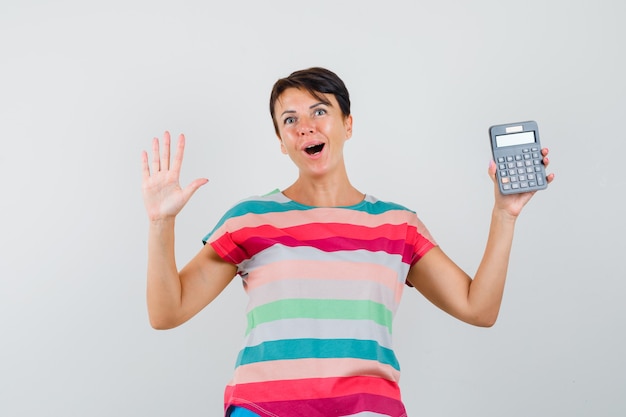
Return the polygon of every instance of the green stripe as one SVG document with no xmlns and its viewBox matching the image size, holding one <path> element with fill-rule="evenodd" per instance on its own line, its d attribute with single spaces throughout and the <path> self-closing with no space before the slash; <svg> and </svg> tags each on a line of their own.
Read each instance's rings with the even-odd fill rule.
<svg viewBox="0 0 626 417">
<path fill-rule="evenodd" d="M 330 300 L 308 299 L 286 299 L 264 304 L 252 310 L 247 314 L 248 326 L 246 330 L 246 335 L 258 325 L 276 320 L 301 318 L 318 319 L 368 320 L 373 321 L 388 328 L 391 333 L 393 315 L 383 304 L 367 300 Z"/>
</svg>

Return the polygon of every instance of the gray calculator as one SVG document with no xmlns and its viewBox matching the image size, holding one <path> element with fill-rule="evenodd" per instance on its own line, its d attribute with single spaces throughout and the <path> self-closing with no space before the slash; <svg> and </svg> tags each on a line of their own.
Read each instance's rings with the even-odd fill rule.
<svg viewBox="0 0 626 417">
<path fill-rule="evenodd" d="M 532 121 L 513 123 L 490 126 L 489 131 L 493 156 L 497 167 L 496 177 L 501 194 L 513 194 L 541 190 L 547 187 L 546 177 L 537 123 Z"/>
</svg>

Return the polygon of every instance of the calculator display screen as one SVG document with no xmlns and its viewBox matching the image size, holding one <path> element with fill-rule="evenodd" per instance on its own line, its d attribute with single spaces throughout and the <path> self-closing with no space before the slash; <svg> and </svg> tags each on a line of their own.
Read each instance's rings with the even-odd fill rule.
<svg viewBox="0 0 626 417">
<path fill-rule="evenodd" d="M 496 135 L 496 143 L 498 147 L 511 146 L 526 144 L 534 143 L 536 142 L 535 135 L 534 131 L 526 131 L 528 132 L 515 133 L 504 135 Z"/>
</svg>

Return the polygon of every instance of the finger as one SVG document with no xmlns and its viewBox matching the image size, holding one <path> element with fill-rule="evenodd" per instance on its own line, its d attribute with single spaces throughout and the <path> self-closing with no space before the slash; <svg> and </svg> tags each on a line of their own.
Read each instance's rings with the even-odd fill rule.
<svg viewBox="0 0 626 417">
<path fill-rule="evenodd" d="M 554 179 L 555 175 L 554 173 L 550 173 L 550 174 L 546 176 L 546 179 L 547 183 L 551 183 Z"/>
<path fill-rule="evenodd" d="M 188 201 L 195 192 L 202 186 L 206 184 L 209 180 L 205 178 L 200 178 L 193 181 L 183 190 L 185 201 Z"/>
<path fill-rule="evenodd" d="M 169 132 L 165 130 L 163 141 L 163 150 L 160 159 L 160 164 L 161 170 L 169 170 L 170 160 L 170 144 L 171 140 Z"/>
<path fill-rule="evenodd" d="M 150 172 L 148 160 L 148 155 L 146 151 L 142 151 L 142 179 L 144 182 L 148 180 L 150 176 Z"/>
<path fill-rule="evenodd" d="M 180 134 L 178 138 L 178 141 L 177 148 L 172 167 L 172 171 L 173 170 L 177 172 L 180 172 L 184 155 L 185 142 L 185 138 L 184 134 Z"/>
<path fill-rule="evenodd" d="M 153 138 L 152 149 L 153 156 L 152 157 L 152 170 L 153 174 L 154 174 L 160 171 L 160 162 L 159 141 L 157 137 Z"/>
<path fill-rule="evenodd" d="M 496 166 L 495 161 L 491 160 L 490 160 L 488 169 L 488 173 L 490 177 L 493 181 L 496 181 Z"/>
</svg>

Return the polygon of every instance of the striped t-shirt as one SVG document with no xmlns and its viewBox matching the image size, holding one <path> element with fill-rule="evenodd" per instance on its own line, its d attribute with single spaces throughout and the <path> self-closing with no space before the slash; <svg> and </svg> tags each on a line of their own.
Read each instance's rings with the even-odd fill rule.
<svg viewBox="0 0 626 417">
<path fill-rule="evenodd" d="M 392 321 L 400 301 L 409 268 L 434 246 L 435 242 L 414 212 L 396 204 L 380 201 L 369 195 L 360 203 L 346 207 L 310 207 L 293 201 L 278 191 L 265 196 L 246 199 L 229 210 L 203 241 L 211 245 L 222 258 L 236 265 L 249 298 L 245 340 L 237 358 L 234 376 L 225 389 L 225 407 L 238 406 L 267 417 L 391 416 L 406 416 L 398 385 L 400 368 L 392 346 Z"/>
</svg>

